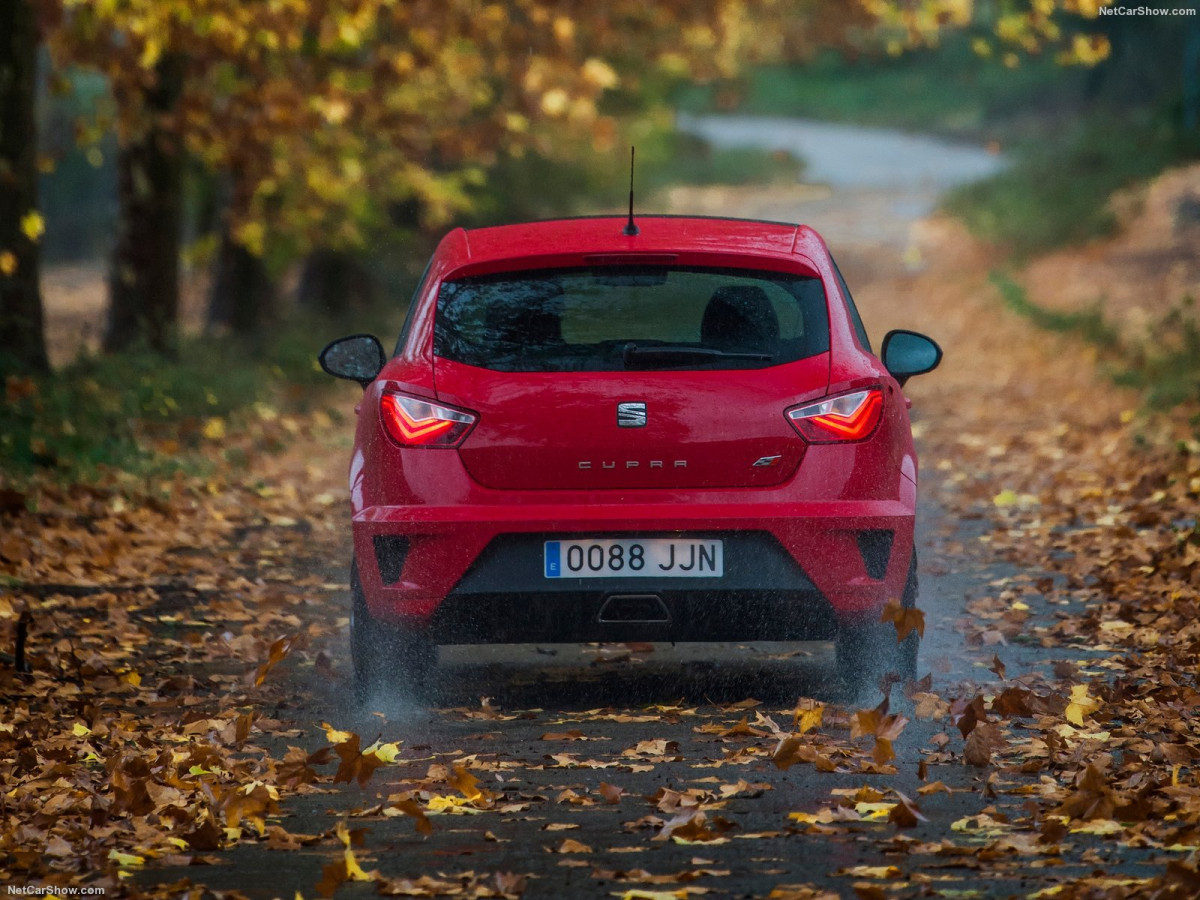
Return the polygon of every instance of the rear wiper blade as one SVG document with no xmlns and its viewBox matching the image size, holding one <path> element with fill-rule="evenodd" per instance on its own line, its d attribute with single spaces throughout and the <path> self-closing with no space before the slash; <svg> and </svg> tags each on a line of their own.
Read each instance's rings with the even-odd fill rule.
<svg viewBox="0 0 1200 900">
<path fill-rule="evenodd" d="M 623 353 L 624 364 L 628 369 L 633 362 L 653 363 L 658 362 L 664 363 L 699 362 L 722 360 L 768 361 L 774 358 L 772 354 L 724 351 L 719 349 L 684 346 L 656 346 L 640 347 L 631 342 L 625 345 Z"/>
</svg>

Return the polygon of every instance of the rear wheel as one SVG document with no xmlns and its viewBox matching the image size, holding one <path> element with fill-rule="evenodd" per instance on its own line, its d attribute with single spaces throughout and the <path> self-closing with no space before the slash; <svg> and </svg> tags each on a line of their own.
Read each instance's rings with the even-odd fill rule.
<svg viewBox="0 0 1200 900">
<path fill-rule="evenodd" d="M 919 637 L 915 630 L 902 641 L 897 641 L 898 633 L 893 623 L 885 622 L 841 627 L 836 644 L 836 662 L 839 679 L 850 692 L 856 693 L 875 684 L 885 675 L 894 674 L 904 681 L 916 680 Z M 917 556 L 914 549 L 901 603 L 904 608 L 913 608 L 916 604 L 918 593 Z"/>
<path fill-rule="evenodd" d="M 379 622 L 369 614 L 356 563 L 352 563 L 350 584 L 352 599 L 350 637 L 355 697 L 359 704 L 365 704 L 374 698 L 392 695 L 418 695 L 427 684 L 431 670 L 436 663 L 436 647 L 425 633 L 399 625 Z"/>
</svg>

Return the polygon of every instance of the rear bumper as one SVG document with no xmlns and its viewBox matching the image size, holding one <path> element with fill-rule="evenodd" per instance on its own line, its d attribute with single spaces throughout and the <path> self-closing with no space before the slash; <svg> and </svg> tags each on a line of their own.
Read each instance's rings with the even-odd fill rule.
<svg viewBox="0 0 1200 900">
<path fill-rule="evenodd" d="M 430 628 L 435 638 L 445 643 L 542 640 L 723 639 L 815 639 L 832 637 L 837 624 L 872 619 L 889 600 L 901 598 L 912 552 L 915 486 L 903 500 L 863 500 L 795 503 L 772 496 L 750 504 L 726 495 L 707 498 L 709 502 L 597 502 L 595 493 L 575 503 L 545 504 L 537 492 L 513 493 L 490 505 L 422 506 L 373 506 L 362 509 L 353 519 L 355 551 L 369 611 L 376 618 Z M 720 579 L 545 579 L 541 554 L 543 540 L 570 537 L 659 537 L 685 535 L 726 539 L 726 575 Z M 597 621 L 605 601 L 614 594 L 651 594 L 661 599 L 671 615 L 670 629 L 652 624 L 611 626 Z"/>
</svg>

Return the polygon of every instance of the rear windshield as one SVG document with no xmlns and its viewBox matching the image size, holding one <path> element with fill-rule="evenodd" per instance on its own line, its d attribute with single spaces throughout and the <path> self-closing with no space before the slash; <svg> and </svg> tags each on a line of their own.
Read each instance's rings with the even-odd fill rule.
<svg viewBox="0 0 1200 900">
<path fill-rule="evenodd" d="M 790 362 L 825 352 L 829 347 L 828 313 L 822 283 L 818 277 L 755 270 L 657 266 L 538 270 L 474 277 L 445 282 L 439 290 L 434 342 L 436 356 L 491 370 L 520 372 L 759 368 Z"/>
</svg>

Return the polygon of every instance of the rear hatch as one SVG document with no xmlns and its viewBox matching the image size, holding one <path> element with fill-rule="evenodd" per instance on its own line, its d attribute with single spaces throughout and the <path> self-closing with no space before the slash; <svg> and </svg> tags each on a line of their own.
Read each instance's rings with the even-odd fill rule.
<svg viewBox="0 0 1200 900">
<path fill-rule="evenodd" d="M 828 384 L 828 317 L 820 279 L 804 275 L 731 269 L 626 266 L 598 269 L 553 269 L 460 279 L 442 285 L 435 327 L 435 381 L 439 398 L 477 413 L 478 423 L 458 452 L 472 478 L 484 486 L 500 489 L 716 488 L 770 486 L 792 477 L 805 447 L 782 413 L 799 397 L 823 392 Z"/>
</svg>

